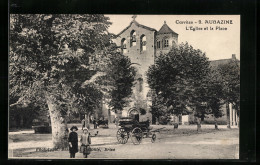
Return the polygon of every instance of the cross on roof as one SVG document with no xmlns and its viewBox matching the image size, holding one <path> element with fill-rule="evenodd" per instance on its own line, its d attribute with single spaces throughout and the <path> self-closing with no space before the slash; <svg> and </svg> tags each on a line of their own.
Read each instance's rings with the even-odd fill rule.
<svg viewBox="0 0 260 165">
<path fill-rule="evenodd" d="M 136 19 L 137 15 L 134 15 L 132 17 L 134 21 Z"/>
</svg>

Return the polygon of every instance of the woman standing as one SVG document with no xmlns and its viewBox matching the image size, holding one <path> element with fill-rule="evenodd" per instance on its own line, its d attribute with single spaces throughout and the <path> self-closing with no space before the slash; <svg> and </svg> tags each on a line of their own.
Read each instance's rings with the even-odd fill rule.
<svg viewBox="0 0 260 165">
<path fill-rule="evenodd" d="M 90 133 L 88 133 L 88 128 L 84 127 L 86 128 L 83 128 L 83 135 L 82 133 L 80 141 L 81 143 L 81 147 L 83 147 L 83 157 L 86 158 L 87 158 L 88 154 L 90 153 L 90 149 L 89 145 L 91 144 Z"/>
<path fill-rule="evenodd" d="M 69 135 L 69 140 L 68 138 L 69 142 L 69 146 L 70 158 L 75 158 L 75 155 L 78 151 L 78 134 L 75 132 L 79 129 L 75 126 L 72 126 L 70 130 L 72 131 Z"/>
</svg>

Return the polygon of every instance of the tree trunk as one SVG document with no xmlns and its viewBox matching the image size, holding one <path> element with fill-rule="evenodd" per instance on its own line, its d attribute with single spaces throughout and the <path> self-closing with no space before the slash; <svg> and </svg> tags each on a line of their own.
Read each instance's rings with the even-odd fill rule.
<svg viewBox="0 0 260 165">
<path fill-rule="evenodd" d="M 159 119 L 158 118 L 160 117 L 156 117 L 156 125 L 159 125 Z"/>
<path fill-rule="evenodd" d="M 231 128 L 230 123 L 230 111 L 229 104 L 227 101 L 226 106 L 226 110 L 227 124 L 227 128 L 231 129 L 229 128 Z"/>
<path fill-rule="evenodd" d="M 90 113 L 87 113 L 85 116 L 85 127 L 89 129 L 90 129 Z"/>
<path fill-rule="evenodd" d="M 20 128 L 24 128 L 24 119 L 23 114 L 21 114 L 20 123 Z"/>
<path fill-rule="evenodd" d="M 239 127 L 239 122 L 238 111 L 237 109 L 235 113 L 236 113 L 235 117 L 236 115 L 236 122 L 238 129 Z"/>
<path fill-rule="evenodd" d="M 85 114 L 84 116 L 84 120 L 85 124 L 84 122 L 85 128 L 88 123 L 88 114 Z"/>
<path fill-rule="evenodd" d="M 240 121 L 238 116 L 237 118 L 237 123 L 238 129 L 240 126 Z"/>
<path fill-rule="evenodd" d="M 197 130 L 198 132 L 201 131 L 201 119 L 199 117 L 195 117 L 197 118 Z"/>
<path fill-rule="evenodd" d="M 46 94 L 46 99 L 49 110 L 50 118 L 51 119 L 52 135 L 53 148 L 62 149 L 64 149 L 68 147 L 68 132 L 66 119 L 63 117 L 60 111 L 55 103 L 55 98 L 48 94 Z"/>
<path fill-rule="evenodd" d="M 214 115 L 215 128 L 217 130 L 218 130 L 218 126 L 217 119 Z"/>
</svg>

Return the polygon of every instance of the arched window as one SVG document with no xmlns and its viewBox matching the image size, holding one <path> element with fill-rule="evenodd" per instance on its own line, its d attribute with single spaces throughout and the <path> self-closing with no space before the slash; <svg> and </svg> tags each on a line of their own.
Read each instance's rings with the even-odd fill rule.
<svg viewBox="0 0 260 165">
<path fill-rule="evenodd" d="M 138 92 L 142 92 L 143 88 L 143 79 L 142 78 L 138 78 L 137 81 L 137 86 L 138 84 L 137 88 Z"/>
<path fill-rule="evenodd" d="M 121 41 L 121 46 L 122 52 L 124 55 L 127 51 L 126 43 L 127 43 L 126 39 L 124 37 Z"/>
<path fill-rule="evenodd" d="M 146 36 L 144 35 L 143 34 L 140 38 L 140 51 L 146 51 Z"/>
<path fill-rule="evenodd" d="M 136 46 L 136 33 L 133 29 L 130 34 L 130 44 L 131 48 L 132 46 Z"/>
<path fill-rule="evenodd" d="M 160 48 L 160 41 L 157 41 L 157 48 Z"/>
<path fill-rule="evenodd" d="M 164 39 L 162 39 L 161 44 L 162 50 L 164 47 Z"/>
</svg>

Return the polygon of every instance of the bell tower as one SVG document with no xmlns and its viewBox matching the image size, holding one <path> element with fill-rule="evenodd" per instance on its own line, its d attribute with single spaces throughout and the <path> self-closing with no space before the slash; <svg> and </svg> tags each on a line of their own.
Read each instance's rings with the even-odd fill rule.
<svg viewBox="0 0 260 165">
<path fill-rule="evenodd" d="M 178 34 L 171 29 L 167 24 L 165 20 L 164 23 L 160 29 L 157 33 L 156 38 L 156 56 L 159 56 L 161 53 L 164 54 L 168 53 L 172 47 L 173 46 L 178 44 Z"/>
</svg>

